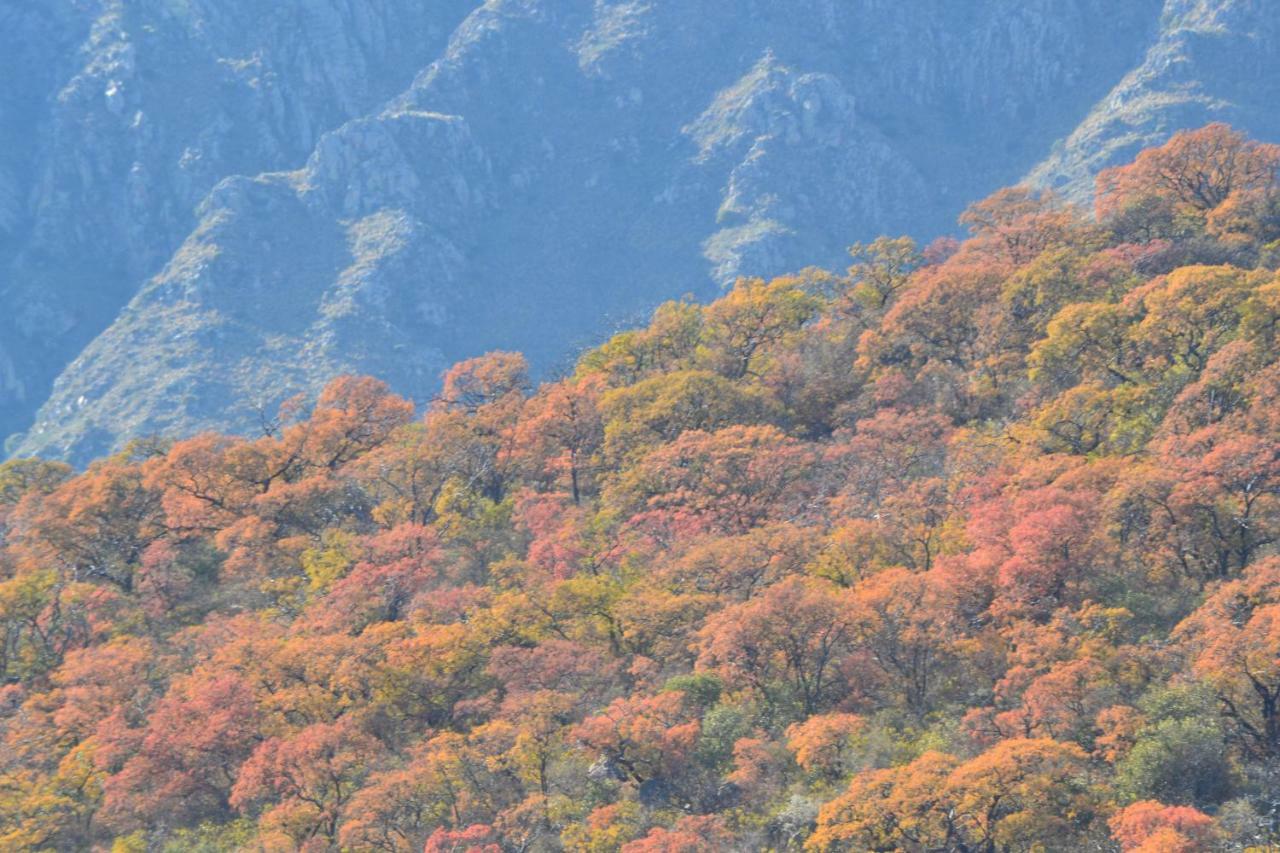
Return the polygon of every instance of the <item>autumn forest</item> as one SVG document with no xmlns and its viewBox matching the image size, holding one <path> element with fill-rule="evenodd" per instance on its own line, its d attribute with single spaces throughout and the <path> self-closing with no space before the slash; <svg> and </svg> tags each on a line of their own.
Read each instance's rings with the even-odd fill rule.
<svg viewBox="0 0 1280 853">
<path fill-rule="evenodd" d="M 999 191 L 962 215 L 967 240 L 886 238 L 851 247 L 848 270 L 807 269 L 774 280 L 744 279 L 714 303 L 668 302 L 644 326 L 584 353 L 567 376 L 535 386 L 520 354 L 499 352 L 452 367 L 436 400 L 420 413 L 375 378 L 339 377 L 319 396 L 264 414 L 258 435 L 141 440 L 83 470 L 28 458 L 0 465 L 0 848 L 6 850 L 692 853 L 728 850 L 961 852 L 1274 850 L 1280 842 L 1280 183 L 1280 149 L 1211 124 L 1101 174 L 1091 209 L 1026 186 Z"/>
</svg>

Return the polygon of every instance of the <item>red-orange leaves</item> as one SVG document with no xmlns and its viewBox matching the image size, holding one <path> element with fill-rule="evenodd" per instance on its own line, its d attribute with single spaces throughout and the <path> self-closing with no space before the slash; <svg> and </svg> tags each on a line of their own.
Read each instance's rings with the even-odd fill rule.
<svg viewBox="0 0 1280 853">
<path fill-rule="evenodd" d="M 957 835 L 953 794 L 948 788 L 948 780 L 959 762 L 953 756 L 927 751 L 910 763 L 897 768 L 866 771 L 855 776 L 845 793 L 823 806 L 818 816 L 817 829 L 806 842 L 806 849 L 812 851 L 924 849 L 946 844 Z"/>
<path fill-rule="evenodd" d="M 1145 198 L 1167 199 L 1180 206 L 1201 212 L 1213 211 L 1234 193 L 1275 188 L 1280 161 L 1280 147 L 1256 142 L 1222 123 L 1214 123 L 1197 130 L 1177 133 L 1165 145 L 1141 152 L 1132 164 L 1109 169 L 1099 174 L 1097 210 L 1100 218 L 1110 217 Z"/>
<path fill-rule="evenodd" d="M 261 743 L 241 769 L 236 783 L 230 794 L 230 805 L 247 812 L 260 802 L 274 803 L 263 816 L 264 828 L 281 832 L 299 844 L 318 835 L 332 842 L 336 839 L 341 809 L 358 788 L 359 783 L 380 751 L 377 742 L 364 733 L 350 717 L 336 723 L 312 725 L 287 738 L 272 738 Z"/>
<path fill-rule="evenodd" d="M 393 621 L 403 618 L 415 596 L 427 591 L 444 578 L 444 552 L 434 531 L 419 525 L 405 524 L 370 538 L 365 545 L 367 555 L 344 576 L 335 581 L 325 597 L 318 602 L 312 617 L 316 626 L 332 630 L 343 629 L 357 631 L 374 622 Z"/>
<path fill-rule="evenodd" d="M 1108 822 L 1114 839 L 1119 842 L 1126 853 L 1202 853 L 1214 849 L 1214 823 L 1211 817 L 1193 808 L 1185 806 L 1167 806 L 1158 802 L 1149 800 L 1134 803 L 1115 814 Z"/>
<path fill-rule="evenodd" d="M 700 664 L 720 672 L 729 683 L 750 687 L 770 703 L 809 716 L 847 694 L 841 665 L 853 647 L 853 623 L 847 600 L 840 589 L 827 581 L 793 576 L 773 586 L 752 601 L 728 607 L 711 617 L 699 634 Z"/>
<path fill-rule="evenodd" d="M 136 566 L 147 546 L 166 534 L 162 521 L 160 494 L 145 483 L 140 467 L 115 458 L 93 466 L 85 475 L 65 483 L 36 500 L 21 503 L 11 519 L 13 543 L 18 559 L 34 567 L 55 569 L 69 579 L 110 584 L 125 592 L 132 591 Z"/>
<path fill-rule="evenodd" d="M 734 839 L 721 817 L 714 816 L 687 816 L 680 819 L 673 829 L 656 828 L 643 838 L 625 844 L 622 848 L 622 853 L 715 853 L 731 848 Z"/>
<path fill-rule="evenodd" d="M 575 506 L 581 502 L 583 495 L 595 492 L 595 480 L 601 461 L 597 456 L 604 442 L 604 427 L 600 409 L 604 378 L 598 375 L 590 375 L 575 382 L 562 382 L 546 386 L 523 407 L 514 435 L 514 455 L 527 466 L 530 477 L 546 487 L 560 486 L 567 489 Z"/>
<path fill-rule="evenodd" d="M 1269 756 L 1280 755 L 1280 558 L 1272 557 L 1250 568 L 1241 579 L 1222 584 L 1202 606 L 1178 627 L 1176 634 L 1193 654 L 1195 672 L 1213 685 L 1222 703 L 1226 717 L 1248 749 Z"/>
<path fill-rule="evenodd" d="M 603 761 L 608 773 L 639 783 L 670 779 L 678 774 L 687 760 L 701 728 L 688 710 L 684 693 L 670 692 L 654 696 L 616 700 L 599 714 L 588 718 L 573 729 L 572 736 Z"/>
<path fill-rule="evenodd" d="M 205 677 L 193 676 L 176 684 L 152 710 L 138 750 L 106 784 L 102 816 L 110 825 L 129 828 L 162 819 L 190 821 L 224 813 L 241 764 L 259 740 L 259 716 L 252 689 L 243 676 L 229 673 Z"/>
<path fill-rule="evenodd" d="M 856 753 L 856 741 L 865 732 L 867 725 L 863 716 L 837 712 L 812 716 L 803 722 L 794 724 L 786 729 L 787 746 L 794 756 L 796 764 L 804 770 L 834 780 L 855 769 Z"/>
<path fill-rule="evenodd" d="M 822 808 L 816 830 L 806 847 L 815 851 L 902 849 L 989 850 L 1038 849 L 1073 849 L 1090 822 L 1093 799 L 1089 788 L 1084 753 L 1076 747 L 1042 739 L 1004 741 L 989 751 L 965 763 L 939 753 L 927 753 L 910 764 L 889 770 L 869 771 L 856 776 L 845 794 Z"/>
<path fill-rule="evenodd" d="M 441 827 L 435 830 L 428 839 L 423 853 L 502 853 L 499 836 L 494 828 L 483 824 L 476 824 L 459 830 L 451 830 Z"/>
<path fill-rule="evenodd" d="M 1065 244 L 1073 235 L 1071 231 L 1081 225 L 1079 214 L 1049 190 L 1034 190 L 1024 185 L 1000 190 L 984 200 L 971 205 L 960 217 L 961 224 L 968 226 L 976 238 L 974 249 L 991 253 L 1000 260 L 1015 265 L 1027 263 L 1049 248 Z"/>
<path fill-rule="evenodd" d="M 855 644 L 847 669 L 858 691 L 878 704 L 891 701 L 922 717 L 930 711 L 938 695 L 943 691 L 946 671 L 954 656 L 950 645 L 957 633 L 954 618 L 940 595 L 933 576 L 913 573 L 903 568 L 893 568 L 876 574 L 856 585 L 847 595 L 843 616 Z"/>
<path fill-rule="evenodd" d="M 734 426 L 714 433 L 690 432 L 649 454 L 640 462 L 616 498 L 634 512 L 645 507 L 667 517 L 688 517 L 693 525 L 731 534 L 744 532 L 770 519 L 784 520 L 802 512 L 807 476 L 815 460 L 814 451 L 771 426 L 748 427 Z"/>
</svg>

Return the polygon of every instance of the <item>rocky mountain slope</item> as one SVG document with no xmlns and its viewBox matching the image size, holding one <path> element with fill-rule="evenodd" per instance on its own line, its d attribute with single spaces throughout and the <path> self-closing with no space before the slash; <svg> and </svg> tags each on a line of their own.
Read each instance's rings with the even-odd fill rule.
<svg viewBox="0 0 1280 853">
<path fill-rule="evenodd" d="M 1163 13 L 1161 33 L 1138 66 L 1130 72 L 1091 111 L 1076 131 L 1033 172 L 1032 178 L 1082 200 L 1092 188 L 1093 176 L 1104 167 L 1129 159 L 1139 150 L 1164 141 L 1175 130 L 1217 121 L 1227 122 L 1261 139 L 1280 140 L 1280 115 L 1274 107 L 1280 97 L 1280 4 L 1266 0 L 1169 0 Z"/>
<path fill-rule="evenodd" d="M 145 280 L 157 273 L 198 222 L 197 205 L 226 175 L 296 167 L 305 161 L 321 134 L 369 112 L 403 89 L 437 52 L 477 0 L 284 0 L 268 3 L 209 0 L 65 0 L 54 3 L 0 2 L 0 170 L 0 331 L 0 434 L 22 428 L 49 391 L 50 382 L 81 349 L 109 326 Z"/>
<path fill-rule="evenodd" d="M 1277 66 L 1276 0 L 1198 3 L 1187 0 L 993 0 L 843 3 L 832 0 L 491 0 L 487 3 L 331 0 L 272 4 L 118 0 L 76 4 L 70 12 L 11 13 L 0 39 L 64 58 L 26 93 L 0 95 L 0 133 L 37 135 L 0 155 L 0 305 L 0 430 L 26 430 L 10 450 L 84 459 L 141 433 L 247 428 L 263 408 L 342 371 L 374 372 L 419 401 L 432 395 L 443 364 L 496 347 L 523 349 L 544 370 L 664 298 L 709 295 L 741 273 L 765 275 L 809 264 L 839 264 L 846 244 L 882 233 L 938 234 L 968 202 L 1027 174 L 1078 194 L 1097 169 L 1136 146 L 1218 114 L 1268 138 L 1268 89 L 1252 82 Z"/>
</svg>

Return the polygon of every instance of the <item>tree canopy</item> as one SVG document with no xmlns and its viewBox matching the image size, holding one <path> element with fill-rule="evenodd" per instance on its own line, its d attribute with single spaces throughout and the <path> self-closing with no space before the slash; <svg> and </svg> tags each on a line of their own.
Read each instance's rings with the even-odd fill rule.
<svg viewBox="0 0 1280 853">
<path fill-rule="evenodd" d="M 712 851 L 738 849 L 1007 853 L 1060 850 L 1167 851 L 1268 848 L 1280 843 L 1280 203 L 1277 149 L 1212 124 L 1101 175 L 1096 210 L 1081 211 L 1045 190 L 1012 187 L 974 205 L 961 221 L 972 237 L 920 248 L 906 237 L 853 246 L 849 269 L 742 281 L 713 304 L 665 304 L 649 324 L 586 352 L 568 377 L 534 386 L 521 355 L 497 352 L 450 369 L 438 398 L 421 413 L 374 378 L 338 377 L 315 401 L 293 400 L 261 436 L 146 440 L 81 472 L 35 459 L 0 466 L 0 849 L 14 850 L 213 851 Z"/>
</svg>

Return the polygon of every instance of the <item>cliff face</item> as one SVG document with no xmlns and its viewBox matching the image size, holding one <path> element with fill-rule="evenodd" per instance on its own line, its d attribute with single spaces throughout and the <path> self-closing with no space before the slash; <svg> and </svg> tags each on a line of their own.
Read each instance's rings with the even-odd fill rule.
<svg viewBox="0 0 1280 853">
<path fill-rule="evenodd" d="M 305 161 L 322 133 L 370 111 L 406 86 L 477 2 L 456 0 L 276 0 L 270 3 L 211 0 L 77 0 L 73 2 L 0 4 L 0 229 L 0 379 L 0 433 L 20 428 L 47 394 L 53 378 L 89 342 L 112 323 L 143 281 L 158 272 L 198 221 L 195 207 L 227 175 L 295 167 Z"/>
<path fill-rule="evenodd" d="M 1131 144 L 1125 110 L 1183 72 L 1197 82 L 1177 92 L 1218 106 L 1163 111 L 1142 133 L 1159 136 L 1218 111 L 1256 132 L 1267 108 L 1247 77 L 1276 53 L 1274 2 L 1193 3 L 1188 0 L 974 0 L 968 3 L 810 0 L 491 0 L 486 4 L 334 1 L 272 4 L 139 1 L 107 4 L 38 25 L 70 49 L 69 72 L 49 72 L 53 96 L 26 109 L 41 116 L 33 169 L 0 168 L 0 215 L 15 220 L 4 300 L 21 344 L 0 357 L 8 429 L 16 429 L 46 393 L 52 365 L 73 356 L 17 450 L 85 458 L 142 432 L 245 428 L 258 409 L 343 371 L 373 372 L 418 400 L 431 396 L 444 363 L 494 348 L 525 349 L 544 370 L 665 298 L 709 295 L 740 274 L 766 275 L 810 264 L 840 264 L 845 245 L 880 234 L 946 232 L 965 204 L 1028 173 L 1073 191 Z M 26 176 L 25 205 L 4 205 L 5 174 Z"/>
</svg>

